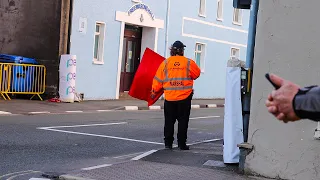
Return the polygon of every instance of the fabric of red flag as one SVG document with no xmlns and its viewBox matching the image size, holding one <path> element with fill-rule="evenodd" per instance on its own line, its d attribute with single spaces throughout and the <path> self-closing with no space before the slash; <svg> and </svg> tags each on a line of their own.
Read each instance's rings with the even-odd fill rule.
<svg viewBox="0 0 320 180">
<path fill-rule="evenodd" d="M 151 99 L 151 96 L 152 82 L 160 64 L 166 59 L 149 48 L 146 48 L 139 66 L 136 73 L 128 94 L 133 97 L 142 100 L 147 101 L 149 106 L 153 105 L 162 95 L 164 91 L 158 92 L 156 94 L 154 99 Z"/>
</svg>

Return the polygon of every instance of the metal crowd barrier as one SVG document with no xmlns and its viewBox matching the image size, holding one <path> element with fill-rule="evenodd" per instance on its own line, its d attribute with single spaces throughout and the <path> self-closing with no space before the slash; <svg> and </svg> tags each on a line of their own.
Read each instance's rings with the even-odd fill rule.
<svg viewBox="0 0 320 180">
<path fill-rule="evenodd" d="M 45 66 L 41 65 L 22 64 L 6 63 L 0 63 L 0 93 L 1 97 L 5 100 L 11 100 L 9 94 L 23 94 L 34 95 L 30 98 L 32 99 L 36 96 L 43 100 L 40 95 L 45 92 L 46 74 L 46 70 Z"/>
</svg>

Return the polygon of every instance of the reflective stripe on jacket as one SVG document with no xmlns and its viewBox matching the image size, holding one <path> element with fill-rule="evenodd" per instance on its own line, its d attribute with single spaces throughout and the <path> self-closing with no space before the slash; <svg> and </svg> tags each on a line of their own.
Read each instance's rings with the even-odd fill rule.
<svg viewBox="0 0 320 180">
<path fill-rule="evenodd" d="M 169 101 L 176 101 L 183 100 L 189 97 L 193 90 L 193 81 L 200 76 L 200 69 L 193 60 L 187 58 L 182 56 L 172 56 L 166 60 L 160 65 L 156 74 L 153 81 L 152 90 L 154 94 L 162 89 L 164 89 L 165 99 Z"/>
</svg>

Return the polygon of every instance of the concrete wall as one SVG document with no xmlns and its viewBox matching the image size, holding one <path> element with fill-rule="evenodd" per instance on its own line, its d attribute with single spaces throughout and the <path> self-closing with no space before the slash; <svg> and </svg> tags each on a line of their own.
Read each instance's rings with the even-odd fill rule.
<svg viewBox="0 0 320 180">
<path fill-rule="evenodd" d="M 206 0 L 206 17 L 199 17 L 199 11 L 200 1 L 188 0 L 171 0 L 170 22 L 169 31 L 169 45 L 173 43 L 176 40 L 180 40 L 187 45 L 185 55 L 190 58 L 195 59 L 195 43 L 202 43 L 206 44 L 205 54 L 204 71 L 195 83 L 195 93 L 194 98 L 225 98 L 225 76 L 227 62 L 230 58 L 230 52 L 232 47 L 240 48 L 240 59 L 245 61 L 246 56 L 247 32 L 249 24 L 249 10 L 243 10 L 242 25 L 237 25 L 233 24 L 233 0 L 223 0 L 223 20 L 219 21 L 216 16 L 217 12 L 217 0 L 210 1 Z"/>
<path fill-rule="evenodd" d="M 318 16 L 320 1 L 316 0 L 311 0 L 307 1 L 301 0 L 273 0 L 275 1 L 262 0 L 260 3 L 258 19 L 254 65 L 253 89 L 249 133 L 249 143 L 252 143 L 255 147 L 254 151 L 247 157 L 245 170 L 269 177 L 279 177 L 284 179 L 311 180 L 320 178 L 320 141 L 313 139 L 314 131 L 316 127 L 316 123 L 308 120 L 304 120 L 294 123 L 285 124 L 278 121 L 268 113 L 264 104 L 268 94 L 272 89 L 271 85 L 265 80 L 264 75 L 267 72 L 275 73 L 285 78 L 293 81 L 302 86 L 315 84 L 319 84 L 319 71 L 320 63 L 318 53 L 320 42 Z"/>
<path fill-rule="evenodd" d="M 56 85 L 58 78 L 58 57 L 59 47 L 60 25 L 61 0 L 40 1 L 38 0 L 0 0 L 0 53 L 18 55 L 36 58 L 41 63 L 47 66 L 48 74 L 48 78 L 47 85 Z"/>
</svg>

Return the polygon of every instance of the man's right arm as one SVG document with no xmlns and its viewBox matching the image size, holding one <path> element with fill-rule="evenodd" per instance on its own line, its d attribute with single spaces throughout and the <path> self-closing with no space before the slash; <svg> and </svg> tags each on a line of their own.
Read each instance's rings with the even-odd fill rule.
<svg viewBox="0 0 320 180">
<path fill-rule="evenodd" d="M 201 70 L 196 63 L 192 60 L 190 62 L 190 75 L 193 80 L 195 80 L 200 76 L 201 72 Z"/>
<path fill-rule="evenodd" d="M 316 86 L 311 86 L 309 87 L 301 88 L 294 98 L 293 101 L 293 107 L 296 115 L 302 119 L 309 119 L 315 121 L 320 121 L 320 87 Z"/>
</svg>

